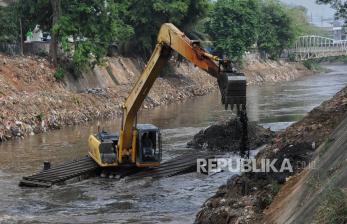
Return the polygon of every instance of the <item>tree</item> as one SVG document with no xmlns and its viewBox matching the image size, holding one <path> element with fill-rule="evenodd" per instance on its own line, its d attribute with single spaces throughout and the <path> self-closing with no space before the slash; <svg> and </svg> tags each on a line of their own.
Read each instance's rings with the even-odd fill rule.
<svg viewBox="0 0 347 224">
<path fill-rule="evenodd" d="M 156 42 L 156 37 L 161 25 L 166 22 L 170 22 L 173 23 L 182 30 L 186 31 L 193 27 L 196 22 L 206 14 L 208 6 L 208 0 L 149 0 L 145 1 L 139 0 L 128 0 L 130 1 L 125 1 L 127 5 L 127 9 L 124 15 L 125 21 L 135 30 L 135 35 L 127 43 L 127 54 L 128 52 L 139 54 L 144 57 L 147 57 L 152 50 Z"/>
<path fill-rule="evenodd" d="M 23 20 L 23 26 L 25 31 L 31 30 L 38 24 L 45 30 L 51 30 L 52 38 L 50 49 L 53 64 L 57 66 L 58 60 L 57 56 L 58 46 L 58 41 L 61 43 L 65 51 L 69 51 L 72 55 L 72 62 L 78 69 L 82 69 L 92 61 L 100 62 L 103 56 L 105 56 L 110 42 L 121 40 L 128 39 L 133 32 L 132 28 L 124 23 L 120 17 L 122 13 L 119 11 L 124 10 L 124 1 L 106 0 L 102 1 L 98 0 L 84 1 L 72 0 L 74 1 L 64 0 L 27 0 L 21 2 L 19 11 Z M 68 38 L 72 38 L 74 42 L 73 50 L 68 42 Z"/>
<path fill-rule="evenodd" d="M 62 5 L 61 14 L 52 29 L 52 33 L 57 36 L 62 44 L 64 50 L 72 53 L 72 60 L 75 67 L 80 70 L 87 66 L 91 66 L 96 63 L 100 63 L 107 52 L 110 43 L 117 41 L 128 40 L 133 33 L 133 29 L 124 23 L 120 16 L 124 7 L 123 3 L 117 3 L 117 1 L 111 0 L 106 0 L 102 1 L 98 0 L 83 1 L 75 0 L 62 0 Z M 73 39 L 73 44 L 69 43 L 69 39 Z"/>
<path fill-rule="evenodd" d="M 307 15 L 307 10 L 305 7 L 301 6 L 285 6 L 284 5 L 286 14 L 290 17 L 291 23 L 293 24 L 295 36 L 297 37 L 303 35 L 311 35 L 328 36 L 328 31 L 322 28 L 316 26 L 310 23 L 308 18 Z"/>
<path fill-rule="evenodd" d="M 9 7 L 4 7 L 0 6 L 0 31 L 1 29 L 0 38 L 0 42 L 5 43 L 17 43 L 19 39 L 19 22 L 17 18 L 16 17 L 16 12 L 15 7 L 12 3 Z"/>
<path fill-rule="evenodd" d="M 346 1 L 338 0 L 316 0 L 317 3 L 322 4 L 330 4 L 332 8 L 333 8 L 337 10 L 335 15 L 337 16 L 335 17 L 347 19 L 347 3 Z"/>
<path fill-rule="evenodd" d="M 245 52 L 250 49 L 252 45 L 256 42 L 258 34 L 259 5 L 257 0 L 218 0 L 214 5 L 209 15 L 209 21 L 206 22 L 206 30 L 212 38 L 214 42 L 214 49 L 219 55 L 223 54 L 228 57 L 237 61 L 240 61 Z"/>
<path fill-rule="evenodd" d="M 45 30 L 50 30 L 52 26 L 52 8 L 50 2 L 50 0 L 19 0 L 17 1 L 18 3 L 17 12 L 22 21 L 23 25 L 23 29 L 25 33 L 26 32 L 30 30 L 33 30 L 38 23 L 42 29 Z"/>
<path fill-rule="evenodd" d="M 23 50 L 24 39 L 23 35 L 27 32 L 33 30 L 36 25 L 40 25 L 40 28 L 44 30 L 50 30 L 52 26 L 52 8 L 50 4 L 50 0 L 19 0 L 15 3 L 16 7 L 17 17 L 18 17 L 20 24 L 21 42 L 22 52 Z M 57 51 L 53 51 L 57 48 L 52 49 L 52 45 L 51 43 L 50 49 L 50 53 L 54 52 L 51 56 L 54 65 L 56 66 L 56 54 L 53 54 Z M 52 43 L 55 43 L 54 40 Z"/>
<path fill-rule="evenodd" d="M 284 49 L 290 46 L 293 42 L 295 38 L 295 31 L 294 27 L 290 18 L 287 14 L 284 7 L 276 0 L 265 0 L 261 5 L 261 10 L 259 28 L 259 35 L 257 43 L 259 50 L 265 52 L 270 55 L 270 58 L 275 59 L 279 57 Z"/>
<path fill-rule="evenodd" d="M 52 32 L 52 37 L 50 45 L 50 53 L 53 65 L 56 67 L 57 67 L 58 63 L 58 37 L 56 32 Z M 52 27 L 54 27 L 58 22 L 61 15 L 61 0 L 51 0 L 52 14 Z"/>
<path fill-rule="evenodd" d="M 125 46 L 130 52 L 144 56 L 148 56 L 154 46 L 156 40 L 156 36 L 162 23 L 167 22 L 171 22 L 183 29 L 187 28 L 191 29 L 198 20 L 206 14 L 208 4 L 208 0 L 150 0 L 146 1 L 134 0 L 92 0 L 88 1 L 68 0 L 18 0 L 20 6 L 18 11 L 23 22 L 23 28 L 26 32 L 33 29 L 37 23 L 44 30 L 51 30 L 52 38 L 52 43 L 51 48 L 53 63 L 57 64 L 57 54 L 58 40 L 65 52 L 69 52 L 75 68 L 81 69 L 87 65 L 91 65 L 101 62 L 106 53 L 110 43 L 115 43 L 121 46 Z M 68 41 L 73 39 L 73 44 Z"/>
</svg>

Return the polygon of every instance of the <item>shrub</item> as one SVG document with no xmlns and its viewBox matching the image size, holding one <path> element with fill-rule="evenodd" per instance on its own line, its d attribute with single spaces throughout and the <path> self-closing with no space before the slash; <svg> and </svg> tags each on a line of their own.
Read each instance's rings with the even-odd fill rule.
<svg viewBox="0 0 347 224">
<path fill-rule="evenodd" d="M 62 68 L 57 68 L 56 72 L 55 70 L 54 76 L 57 81 L 61 81 L 64 77 L 64 72 Z"/>
</svg>

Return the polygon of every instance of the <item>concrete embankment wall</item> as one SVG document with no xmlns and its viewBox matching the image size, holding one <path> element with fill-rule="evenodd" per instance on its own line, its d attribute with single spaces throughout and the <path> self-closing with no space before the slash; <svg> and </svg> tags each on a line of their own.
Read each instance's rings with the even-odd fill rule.
<svg viewBox="0 0 347 224">
<path fill-rule="evenodd" d="M 70 75 L 65 77 L 66 87 L 71 90 L 80 92 L 90 88 L 108 88 L 131 83 L 142 71 L 145 64 L 142 59 L 119 57 L 108 58 L 102 66 L 97 66 L 92 70 L 85 72 L 77 79 Z M 303 64 L 294 62 L 266 60 L 261 59 L 258 54 L 250 54 L 245 57 L 243 67 L 238 69 L 246 75 L 248 85 L 259 85 L 293 80 L 304 75 L 312 75 L 313 71 L 308 70 Z M 185 76 L 192 72 L 191 70 L 200 70 L 198 69 L 194 69 L 192 65 L 187 66 L 186 62 L 182 63 L 179 65 L 172 61 L 171 64 L 174 69 L 174 72 Z M 203 79 L 207 75 L 206 73 L 201 71 L 202 77 Z M 211 80 L 210 76 L 207 81 Z"/>
<path fill-rule="evenodd" d="M 316 157 L 309 168 L 291 179 L 285 184 L 267 211 L 265 211 L 265 221 L 269 223 L 345 223 L 347 220 L 346 214 L 347 202 L 347 141 L 347 116 L 323 144 L 317 149 Z"/>
<path fill-rule="evenodd" d="M 39 133 L 69 125 L 77 124 L 97 119 L 114 117 L 120 114 L 120 108 L 132 86 L 141 73 L 145 63 L 141 59 L 120 57 L 107 58 L 104 64 L 96 67 L 92 70 L 84 73 L 78 78 L 66 73 L 63 81 L 56 81 L 54 77 L 55 71 L 46 59 L 31 56 L 21 57 L 11 57 L 0 54 L 0 142 L 11 139 L 24 137 L 26 135 Z M 174 60 L 170 60 L 171 69 L 167 69 L 156 81 L 144 103 L 142 108 L 148 108 L 179 101 L 192 97 L 206 94 L 217 89 L 216 80 L 205 72 L 186 62 L 179 63 Z M 301 65 L 281 62 L 262 61 L 258 59 L 247 60 L 244 70 L 250 84 L 260 84 L 268 82 L 275 82 L 288 80 L 312 73 Z"/>
<path fill-rule="evenodd" d="M 314 72 L 307 69 L 303 64 L 295 62 L 289 62 L 282 60 L 275 61 L 271 60 L 262 60 L 258 54 L 250 54 L 245 57 L 245 62 L 241 70 L 247 77 L 247 83 L 250 85 L 261 85 L 267 83 L 274 83 L 293 80 L 302 76 L 307 75 L 312 75 Z"/>
<path fill-rule="evenodd" d="M 227 181 L 226 185 L 221 186 L 215 195 L 208 199 L 203 205 L 196 218 L 196 223 L 206 224 L 233 223 L 347 223 L 346 213 L 347 205 L 347 150 L 347 87 L 345 87 L 328 100 L 312 110 L 301 120 L 293 124 L 283 131 L 277 133 L 257 155 L 257 159 L 275 159 L 279 161 L 289 159 L 294 172 L 287 172 L 245 173 L 240 176 L 236 176 Z"/>
</svg>

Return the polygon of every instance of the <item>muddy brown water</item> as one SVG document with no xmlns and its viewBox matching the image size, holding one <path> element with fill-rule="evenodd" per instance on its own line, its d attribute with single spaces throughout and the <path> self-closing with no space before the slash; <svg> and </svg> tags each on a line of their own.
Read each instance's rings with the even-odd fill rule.
<svg viewBox="0 0 347 224">
<path fill-rule="evenodd" d="M 18 187 L 18 182 L 22 176 L 29 175 L 41 168 L 43 161 L 48 160 L 54 164 L 78 158 L 85 155 L 87 150 L 87 136 L 97 130 L 97 122 L 90 124 L 65 128 L 61 130 L 29 137 L 20 141 L 13 141 L 0 145 L 0 223 L 141 223 L 192 223 L 199 208 L 207 198 L 213 195 L 219 186 L 226 182 L 233 173 L 221 173 L 210 176 L 206 176 L 195 173 L 153 181 L 149 180 L 143 180 L 127 183 L 107 179 L 95 178 L 63 186 L 55 186 L 49 189 L 23 189 Z M 347 84 L 347 66 L 327 66 L 331 71 L 280 84 L 248 88 L 248 111 L 250 120 L 254 120 L 267 127 L 277 130 L 283 129 L 304 116 L 308 111 L 333 95 Z M 185 147 L 186 143 L 202 128 L 216 122 L 225 120 L 232 116 L 229 111 L 225 111 L 220 104 L 220 96 L 216 93 L 208 96 L 199 97 L 188 100 L 182 103 L 165 106 L 149 111 L 142 111 L 139 120 L 146 123 L 152 123 L 162 128 L 163 138 L 163 160 L 172 158 L 190 150 Z M 99 123 L 107 130 L 117 130 L 119 126 L 119 119 Z"/>
</svg>

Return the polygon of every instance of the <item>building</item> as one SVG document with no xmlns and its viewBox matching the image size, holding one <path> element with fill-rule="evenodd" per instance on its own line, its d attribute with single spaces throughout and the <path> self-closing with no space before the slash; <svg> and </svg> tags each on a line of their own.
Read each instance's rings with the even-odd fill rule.
<svg viewBox="0 0 347 224">
<path fill-rule="evenodd" d="M 332 33 L 332 38 L 337 41 L 342 40 L 347 40 L 347 31 L 346 27 L 342 24 L 343 23 L 339 21 L 335 21 L 333 22 Z"/>
<path fill-rule="evenodd" d="M 6 6 L 11 3 L 15 1 L 13 0 L 0 0 L 0 6 Z"/>
</svg>

